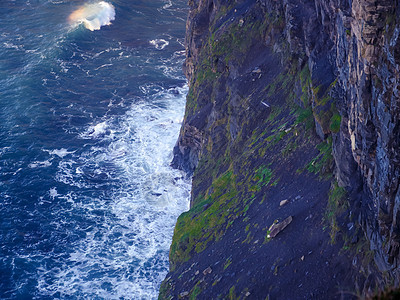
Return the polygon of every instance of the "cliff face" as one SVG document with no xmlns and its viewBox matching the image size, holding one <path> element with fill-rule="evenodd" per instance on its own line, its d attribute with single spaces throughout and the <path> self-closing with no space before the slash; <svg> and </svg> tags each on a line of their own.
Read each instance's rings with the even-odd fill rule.
<svg viewBox="0 0 400 300">
<path fill-rule="evenodd" d="M 363 292 L 377 285 L 381 287 L 391 280 L 399 283 L 400 183 L 400 116 L 399 79 L 400 43 L 399 2 L 386 0 L 263 0 L 257 1 L 191 0 L 187 25 L 185 73 L 190 85 L 184 122 L 174 154 L 173 165 L 194 174 L 191 204 L 192 210 L 179 217 L 170 254 L 171 272 L 163 283 L 161 297 L 197 295 L 230 295 L 240 290 L 239 297 L 274 295 L 291 297 L 290 292 L 273 290 L 273 283 L 282 286 L 289 283 L 282 279 L 283 274 L 274 274 L 274 266 L 288 272 L 306 267 L 313 271 L 312 263 L 294 263 L 297 252 L 285 253 L 287 249 L 302 241 L 302 251 L 321 252 L 314 260 L 322 263 L 339 261 L 328 273 L 327 279 L 335 278 L 334 286 L 349 280 L 342 273 L 364 273 L 365 279 L 354 275 L 350 280 Z M 289 214 L 294 220 L 277 238 L 268 238 L 273 220 L 283 221 Z M 309 292 L 325 285 L 322 279 L 305 285 L 303 297 L 310 296 Z M 299 230 L 306 223 L 299 217 L 312 215 L 313 221 L 308 230 Z M 253 256 L 266 268 L 258 268 L 250 258 L 244 262 L 240 257 Z M 354 251 L 343 255 L 343 248 L 358 248 Z M 322 221 L 330 225 L 330 230 L 323 231 Z M 288 200 L 289 205 L 279 206 L 281 200 Z M 267 257 L 259 257 L 257 253 L 270 253 Z M 361 243 L 366 253 L 360 254 Z M 264 281 L 254 278 L 264 276 Z M 296 278 L 291 272 L 286 275 Z"/>
<path fill-rule="evenodd" d="M 399 107 L 400 101 L 398 90 L 399 75 L 398 71 L 400 59 L 399 55 L 400 45 L 398 41 L 399 28 L 398 23 L 398 2 L 390 1 L 354 1 L 349 9 L 348 17 L 342 17 L 337 28 L 337 35 L 341 38 L 336 43 L 336 66 L 342 93 L 340 99 L 343 122 L 337 144 L 349 144 L 351 148 L 351 153 L 362 176 L 362 184 L 369 197 L 357 199 L 362 207 L 362 213 L 359 219 L 366 231 L 371 244 L 371 248 L 376 250 L 376 261 L 381 271 L 389 270 L 393 272 L 398 280 L 399 236 L 398 219 L 400 215 L 398 210 L 399 202 L 399 138 Z M 342 184 L 351 188 L 355 187 L 348 178 L 352 177 L 354 172 L 343 172 L 341 167 L 341 154 L 339 150 L 335 155 L 338 167 L 338 176 Z M 344 39 L 346 25 L 351 34 Z"/>
</svg>

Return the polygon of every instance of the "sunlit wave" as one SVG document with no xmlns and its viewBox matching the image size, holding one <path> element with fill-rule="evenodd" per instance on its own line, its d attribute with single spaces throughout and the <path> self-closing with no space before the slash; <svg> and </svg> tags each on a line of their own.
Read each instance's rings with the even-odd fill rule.
<svg viewBox="0 0 400 300">
<path fill-rule="evenodd" d="M 70 14 L 69 19 L 70 25 L 77 26 L 80 24 L 84 24 L 85 27 L 91 31 L 98 30 L 103 26 L 107 25 L 111 25 L 111 21 L 115 20 L 115 10 L 113 5 L 105 1 L 101 1 L 96 3 L 87 4 L 79 8 Z"/>
</svg>

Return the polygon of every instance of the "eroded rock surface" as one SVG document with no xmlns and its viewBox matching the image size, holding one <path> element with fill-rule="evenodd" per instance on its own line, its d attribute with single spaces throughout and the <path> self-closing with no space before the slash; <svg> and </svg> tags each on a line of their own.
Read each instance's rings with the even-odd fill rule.
<svg viewBox="0 0 400 300">
<path fill-rule="evenodd" d="M 345 223 L 341 231 L 354 245 L 365 236 L 368 244 L 363 258 L 348 255 L 354 270 L 365 275 L 363 280 L 352 275 L 353 287 L 365 293 L 377 287 L 382 288 L 390 282 L 399 283 L 400 233 L 400 100 L 399 96 L 400 30 L 400 14 L 399 1 L 379 0 L 241 0 L 237 1 L 211 0 L 191 0 L 187 25 L 185 73 L 190 85 L 184 123 L 175 149 L 173 165 L 194 174 L 191 205 L 192 209 L 178 220 L 171 252 L 171 274 L 162 286 L 166 296 L 178 295 L 181 286 L 190 291 L 190 295 L 211 295 L 219 289 L 222 296 L 240 292 L 241 297 L 292 296 L 254 279 L 254 272 L 271 283 L 284 285 L 284 281 L 276 280 L 274 258 L 279 253 L 290 261 L 288 252 L 262 240 L 274 212 L 285 212 L 294 216 L 292 224 L 275 238 L 290 248 L 300 240 L 313 239 L 310 232 L 296 228 L 313 219 L 319 243 L 306 245 L 302 251 L 320 251 L 319 263 L 338 261 L 328 276 L 335 276 L 335 284 L 345 283 L 347 261 L 338 245 L 329 248 L 329 237 L 324 235 L 322 219 L 326 220 L 330 181 L 337 181 L 338 187 L 332 184 L 330 196 L 339 186 L 347 190 L 349 203 L 337 217 Z M 184 276 L 178 280 L 177 270 L 183 272 L 202 259 L 207 259 L 222 267 L 213 268 L 212 276 L 198 281 Z M 259 269 L 252 265 L 253 261 L 241 263 L 232 259 L 260 251 L 272 252 L 272 258 L 258 258 L 267 268 Z M 312 289 L 324 284 L 322 279 L 313 285 L 302 284 L 298 289 L 307 288 L 301 296 L 309 298 Z M 314 206 L 299 202 L 310 192 L 306 189 L 318 189 L 320 193 L 309 200 Z M 280 265 L 281 269 L 293 272 L 299 268 L 297 262 Z M 240 240 L 240 246 L 235 246 L 224 255 L 218 251 L 224 245 L 236 245 Z M 333 172 L 335 177 L 319 180 L 313 173 L 323 177 Z M 289 199 L 290 205 L 279 206 L 281 199 Z M 228 275 L 230 281 L 224 277 L 230 268 L 238 271 Z M 295 238 L 284 237 L 293 231 Z M 307 211 L 303 219 L 297 217 Z M 268 289 L 263 295 L 261 287 Z M 238 275 L 243 270 L 247 276 Z M 273 272 L 265 271 L 271 266 Z M 283 182 L 283 177 L 292 183 Z M 322 253 L 329 253 L 329 259 Z M 302 193 L 295 192 L 304 188 Z M 312 262 L 308 267 L 313 270 Z"/>
</svg>

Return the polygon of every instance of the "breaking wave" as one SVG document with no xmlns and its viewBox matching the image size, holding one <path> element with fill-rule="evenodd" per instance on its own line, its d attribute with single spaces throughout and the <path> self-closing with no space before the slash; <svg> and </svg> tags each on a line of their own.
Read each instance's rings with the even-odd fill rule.
<svg viewBox="0 0 400 300">
<path fill-rule="evenodd" d="M 107 25 L 111 25 L 111 21 L 115 20 L 115 10 L 113 5 L 105 1 L 101 1 L 96 3 L 87 4 L 79 8 L 70 14 L 69 21 L 71 25 L 76 26 L 82 24 L 88 29 L 92 31 L 98 30 L 103 26 Z"/>
<path fill-rule="evenodd" d="M 158 50 L 162 50 L 167 46 L 169 45 L 169 42 L 163 39 L 154 39 L 156 40 L 151 40 L 149 43 L 154 46 Z"/>
</svg>

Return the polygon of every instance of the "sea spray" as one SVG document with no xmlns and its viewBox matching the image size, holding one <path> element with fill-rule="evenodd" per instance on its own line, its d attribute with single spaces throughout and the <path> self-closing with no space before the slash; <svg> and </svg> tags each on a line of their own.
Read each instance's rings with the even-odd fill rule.
<svg viewBox="0 0 400 300">
<path fill-rule="evenodd" d="M 88 29 L 92 31 L 98 30 L 103 26 L 107 25 L 111 25 L 111 21 L 115 20 L 115 10 L 113 5 L 105 1 L 101 1 L 97 3 L 87 4 L 79 8 L 70 14 L 69 19 L 70 24 L 75 27 L 82 24 Z"/>
</svg>

